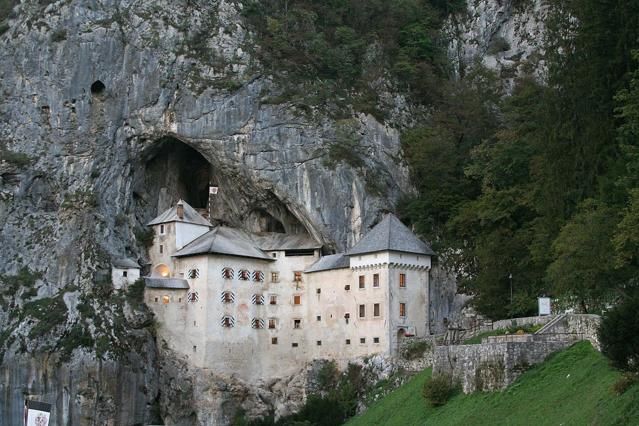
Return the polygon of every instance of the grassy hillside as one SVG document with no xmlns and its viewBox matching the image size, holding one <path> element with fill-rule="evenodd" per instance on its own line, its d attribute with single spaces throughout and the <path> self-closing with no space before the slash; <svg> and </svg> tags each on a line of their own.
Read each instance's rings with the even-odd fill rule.
<svg viewBox="0 0 639 426">
<path fill-rule="evenodd" d="M 361 415 L 348 421 L 347 426 L 398 425 L 561 425 L 639 425 L 639 385 L 635 384 L 621 396 L 615 396 L 611 391 L 612 384 L 620 377 L 620 373 L 610 368 L 605 358 L 591 347 L 590 342 L 581 342 L 568 349 L 553 356 L 544 363 L 531 369 L 505 391 L 497 393 L 481 393 L 470 395 L 457 394 L 444 407 L 434 408 L 426 403 L 421 394 L 423 383 L 430 378 L 431 370 L 425 370 L 402 387 L 376 403 Z"/>
</svg>

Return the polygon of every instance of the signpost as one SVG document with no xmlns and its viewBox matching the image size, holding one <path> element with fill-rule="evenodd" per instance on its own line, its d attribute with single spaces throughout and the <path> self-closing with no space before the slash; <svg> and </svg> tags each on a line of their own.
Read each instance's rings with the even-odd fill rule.
<svg viewBox="0 0 639 426">
<path fill-rule="evenodd" d="M 550 298 L 548 297 L 539 297 L 538 300 L 539 315 L 550 315 L 551 313 L 551 307 Z"/>
</svg>

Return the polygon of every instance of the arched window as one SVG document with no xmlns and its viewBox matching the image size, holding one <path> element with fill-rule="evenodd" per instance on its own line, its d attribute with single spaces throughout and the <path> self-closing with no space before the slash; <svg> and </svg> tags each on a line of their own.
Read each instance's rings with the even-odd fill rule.
<svg viewBox="0 0 639 426">
<path fill-rule="evenodd" d="M 235 321 L 233 317 L 231 316 L 226 315 L 222 318 L 221 323 L 221 325 L 226 328 L 229 328 L 234 327 Z"/>
<path fill-rule="evenodd" d="M 222 271 L 222 277 L 225 279 L 233 279 L 234 275 L 234 271 L 233 269 L 229 267 L 225 267 Z"/>
<path fill-rule="evenodd" d="M 228 291 L 226 291 L 222 293 L 221 298 L 222 303 L 228 304 L 230 303 L 234 303 L 235 301 L 235 296 L 232 292 Z"/>
<path fill-rule="evenodd" d="M 170 270 L 168 266 L 164 264 L 160 264 L 156 266 L 155 266 L 154 270 L 153 275 L 163 277 L 169 277 L 170 275 Z"/>
<path fill-rule="evenodd" d="M 250 279 L 250 273 L 248 270 L 244 269 L 243 269 L 238 272 L 238 277 L 240 280 L 244 280 L 246 281 Z"/>
<path fill-rule="evenodd" d="M 252 277 L 253 275 L 253 281 L 258 282 L 263 282 L 264 280 L 264 274 L 262 271 L 256 270 L 257 271 L 253 271 Z"/>
</svg>

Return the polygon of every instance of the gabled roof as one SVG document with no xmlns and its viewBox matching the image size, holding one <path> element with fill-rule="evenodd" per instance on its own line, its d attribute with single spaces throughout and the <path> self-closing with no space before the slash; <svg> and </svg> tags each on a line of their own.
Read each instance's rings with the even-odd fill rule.
<svg viewBox="0 0 639 426">
<path fill-rule="evenodd" d="M 347 255 L 352 255 L 384 251 L 397 251 L 411 253 L 422 254 L 434 256 L 435 254 L 428 244 L 422 241 L 394 215 L 389 213 L 356 244 L 351 249 L 346 252 Z"/>
<path fill-rule="evenodd" d="M 127 258 L 120 258 L 113 260 L 112 265 L 114 267 L 124 269 L 131 269 L 135 268 L 140 269 L 140 265 L 135 261 L 133 259 Z"/>
<path fill-rule="evenodd" d="M 212 225 L 191 206 L 183 200 L 179 200 L 178 203 L 174 206 L 165 211 L 148 223 L 147 226 L 155 225 L 172 222 L 178 222 L 196 224 L 210 227 Z M 181 220 L 177 214 L 177 204 L 183 204 L 184 212 L 184 216 Z"/>
<path fill-rule="evenodd" d="M 170 278 L 148 277 L 144 277 L 145 286 L 151 288 L 174 289 L 190 289 L 188 282 L 184 279 L 178 278 Z"/>
<path fill-rule="evenodd" d="M 182 257 L 210 253 L 246 257 L 272 261 L 275 260 L 262 250 L 251 237 L 248 233 L 238 229 L 223 226 L 219 226 L 199 237 L 175 253 L 173 257 Z"/>
<path fill-rule="evenodd" d="M 321 257 L 320 259 L 304 271 L 306 273 L 325 271 L 329 270 L 349 268 L 350 266 L 350 259 L 343 253 L 339 253 L 337 254 L 329 255 Z"/>
<path fill-rule="evenodd" d="M 308 234 L 294 234 L 272 233 L 261 233 L 257 234 L 251 234 L 251 237 L 262 250 L 291 250 L 314 249 L 321 248 L 323 244 L 321 244 Z"/>
</svg>

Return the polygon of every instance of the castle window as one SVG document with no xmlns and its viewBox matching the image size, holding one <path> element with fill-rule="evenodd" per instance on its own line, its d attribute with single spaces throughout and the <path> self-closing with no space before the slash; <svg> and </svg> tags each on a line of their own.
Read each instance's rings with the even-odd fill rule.
<svg viewBox="0 0 639 426">
<path fill-rule="evenodd" d="M 350 339 L 346 339 L 345 342 L 346 345 L 350 345 L 351 344 L 351 340 Z"/>
<path fill-rule="evenodd" d="M 292 347 L 298 347 L 298 343 L 292 343 Z"/>
<path fill-rule="evenodd" d="M 269 299 L 270 299 L 269 303 L 271 304 L 269 305 L 276 305 L 277 303 L 277 296 L 275 295 L 270 295 Z"/>
<path fill-rule="evenodd" d="M 301 320 L 299 319 L 294 319 L 294 329 L 300 329 L 301 327 Z"/>
<path fill-rule="evenodd" d="M 163 235 L 165 234 L 165 228 L 164 224 L 161 224 L 160 227 L 160 234 Z"/>
<path fill-rule="evenodd" d="M 374 343 L 379 343 L 379 337 L 374 337 L 373 340 Z"/>
<path fill-rule="evenodd" d="M 317 321 L 321 321 L 321 316 L 319 315 L 316 317 Z"/>
<path fill-rule="evenodd" d="M 235 299 L 234 293 L 230 291 L 224 291 L 221 296 L 221 299 L 222 303 L 227 304 L 234 303 Z"/>
<path fill-rule="evenodd" d="M 194 268 L 190 269 L 189 269 L 187 273 L 188 278 L 193 279 L 194 279 L 198 278 L 200 273 L 199 270 L 200 269 Z"/>
<path fill-rule="evenodd" d="M 222 271 L 222 277 L 225 279 L 233 279 L 234 275 L 234 271 L 233 269 L 229 267 L 225 267 Z"/>
<path fill-rule="evenodd" d="M 258 318 L 253 318 L 252 321 L 252 328 L 255 329 L 263 329 L 264 327 L 264 322 L 262 319 Z"/>
<path fill-rule="evenodd" d="M 164 295 L 162 299 L 164 304 L 168 304 L 170 301 L 170 297 L 168 295 Z"/>
<path fill-rule="evenodd" d="M 253 304 L 258 305 L 263 305 L 264 303 L 264 296 L 260 294 L 255 294 L 252 296 L 252 300 Z"/>
<path fill-rule="evenodd" d="M 364 275 L 360 275 L 359 278 L 359 289 L 364 289 L 365 287 L 365 277 Z"/>
<path fill-rule="evenodd" d="M 238 278 L 241 280 L 248 281 L 250 278 L 250 272 L 247 270 L 243 269 L 241 270 L 240 270 L 238 274 Z"/>
<path fill-rule="evenodd" d="M 361 344 L 365 344 L 366 343 L 366 339 L 364 338 L 360 338 L 360 342 Z"/>
<path fill-rule="evenodd" d="M 344 318 L 348 320 L 350 317 L 350 313 L 345 313 L 344 316 Z"/>
<path fill-rule="evenodd" d="M 274 283 L 278 283 L 279 281 L 279 272 L 271 272 L 271 282 Z"/>
<path fill-rule="evenodd" d="M 364 304 L 360 304 L 359 307 L 359 316 L 360 318 L 364 318 L 365 316 L 365 306 Z"/>
<path fill-rule="evenodd" d="M 373 277 L 373 287 L 379 287 L 379 274 L 374 274 Z"/>
<path fill-rule="evenodd" d="M 197 350 L 197 346 L 194 345 L 193 348 L 193 352 L 196 352 Z"/>
<path fill-rule="evenodd" d="M 221 321 L 221 325 L 226 328 L 229 328 L 234 327 L 235 320 L 234 319 L 232 316 L 224 316 Z"/>
<path fill-rule="evenodd" d="M 399 276 L 399 287 L 401 288 L 405 288 L 406 286 L 406 274 L 402 273 L 400 273 Z"/>
<path fill-rule="evenodd" d="M 187 301 L 192 302 L 197 302 L 199 298 L 199 296 L 198 292 L 189 292 L 187 295 Z"/>
<path fill-rule="evenodd" d="M 276 337 L 272 337 L 271 340 L 271 344 L 275 345 L 278 344 L 278 338 Z"/>
<path fill-rule="evenodd" d="M 123 271 L 122 274 L 123 277 L 127 277 L 128 273 L 128 271 Z"/>
<path fill-rule="evenodd" d="M 163 245 L 159 245 L 159 253 L 162 254 L 163 254 Z"/>
<path fill-rule="evenodd" d="M 350 291 L 350 285 L 346 284 L 348 285 L 345 285 L 344 289 L 347 291 Z"/>
<path fill-rule="evenodd" d="M 182 302 L 182 298 L 180 298 L 182 297 L 178 298 L 178 302 Z"/>
<path fill-rule="evenodd" d="M 301 282 L 302 280 L 302 272 L 300 271 L 295 271 L 294 274 L 294 281 L 297 282 Z"/>
<path fill-rule="evenodd" d="M 374 317 L 379 317 L 380 315 L 380 305 L 379 303 L 375 303 L 374 306 L 374 311 L 373 313 Z"/>
<path fill-rule="evenodd" d="M 319 294 L 321 294 L 321 290 L 319 287 L 317 290 L 316 288 L 316 293 Z"/>
<path fill-rule="evenodd" d="M 156 303 L 160 300 L 159 299 L 158 297 L 155 297 L 154 300 Z"/>
<path fill-rule="evenodd" d="M 264 273 L 261 271 L 257 270 L 253 272 L 253 281 L 256 282 L 263 282 L 264 280 Z"/>
<path fill-rule="evenodd" d="M 319 341 L 316 341 L 317 346 L 321 346 L 322 345 L 322 341 L 321 340 L 317 340 Z"/>
<path fill-rule="evenodd" d="M 404 303 L 400 303 L 399 306 L 399 313 L 400 317 L 405 317 L 406 315 L 406 304 Z"/>
<path fill-rule="evenodd" d="M 268 321 L 268 328 L 271 329 L 275 329 L 276 327 L 276 319 L 272 318 L 271 317 Z"/>
<path fill-rule="evenodd" d="M 273 258 L 277 258 L 277 252 L 272 252 L 271 254 Z"/>
<path fill-rule="evenodd" d="M 300 305 L 301 303 L 301 295 L 294 295 L 294 305 Z"/>
</svg>

